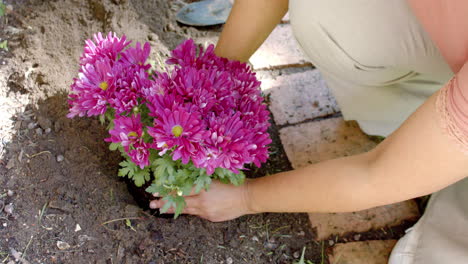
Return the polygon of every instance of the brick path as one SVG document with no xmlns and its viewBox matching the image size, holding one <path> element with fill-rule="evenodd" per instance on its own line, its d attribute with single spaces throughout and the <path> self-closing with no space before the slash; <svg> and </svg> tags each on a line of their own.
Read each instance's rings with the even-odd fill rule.
<svg viewBox="0 0 468 264">
<path fill-rule="evenodd" d="M 255 54 L 250 61 L 257 71 L 262 83 L 262 89 L 265 93 L 270 95 L 271 104 L 270 109 L 273 114 L 275 122 L 280 128 L 280 135 L 284 148 L 293 167 L 300 168 L 324 160 L 361 153 L 372 149 L 376 144 L 360 130 L 356 122 L 345 122 L 341 116 L 339 107 L 320 74 L 309 62 L 294 39 L 288 17 L 287 16 Z M 415 201 L 411 200 L 395 204 L 353 213 L 327 214 L 309 213 L 310 223 L 318 241 L 351 233 L 355 234 L 398 225 L 406 221 L 415 221 L 420 217 Z M 385 263 L 396 241 L 392 240 L 375 240 L 335 244 L 329 255 L 330 264 L 380 264 Z"/>
</svg>

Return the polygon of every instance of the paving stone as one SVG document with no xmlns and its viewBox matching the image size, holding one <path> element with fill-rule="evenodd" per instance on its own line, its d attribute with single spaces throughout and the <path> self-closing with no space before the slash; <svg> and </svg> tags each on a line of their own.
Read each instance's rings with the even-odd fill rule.
<svg viewBox="0 0 468 264">
<path fill-rule="evenodd" d="M 347 122 L 340 118 L 331 118 L 326 120 L 305 123 L 280 129 L 280 137 L 287 155 L 294 168 L 300 168 L 320 161 L 362 153 L 375 147 L 376 143 L 370 140 L 360 129 L 356 122 Z M 375 208 L 359 212 L 331 214 L 313 213 L 309 214 L 310 221 L 312 226 L 316 231 L 318 240 L 322 240 L 334 235 L 342 235 L 351 232 L 363 232 L 388 226 L 400 225 L 404 221 L 416 221 L 419 217 L 418 207 L 413 200 Z"/>
<path fill-rule="evenodd" d="M 270 107 L 277 125 L 281 125 L 298 123 L 305 120 L 319 117 L 323 117 L 334 113 L 339 112 L 339 108 L 334 98 L 318 70 L 313 69 L 309 71 L 280 76 L 274 79 L 262 82 L 262 89 L 266 94 L 270 94 L 270 98 L 271 102 Z"/>
<path fill-rule="evenodd" d="M 362 211 L 349 213 L 309 213 L 309 219 L 312 227 L 316 232 L 317 235 L 316 240 L 323 240 L 336 235 L 340 236 L 352 232 L 356 232 L 356 233 L 379 229 L 385 227 L 390 227 L 399 225 L 406 221 L 416 221 L 420 216 L 417 204 L 414 200 L 409 200 L 402 202 L 378 207 Z"/>
<path fill-rule="evenodd" d="M 360 129 L 358 125 L 355 121 L 346 122 L 341 117 L 325 119 L 320 121 L 309 122 L 280 129 L 280 137 L 286 153 L 293 167 L 297 169 L 321 161 L 346 156 L 362 153 L 375 147 L 376 143 L 370 140 Z"/>
<path fill-rule="evenodd" d="M 261 46 L 250 59 L 250 61 L 255 69 L 281 67 L 291 65 L 305 65 L 310 64 L 293 35 L 292 29 L 290 24 L 279 24 Z"/>
<path fill-rule="evenodd" d="M 372 240 L 374 241 L 354 242 L 342 244 L 342 243 L 337 244 L 333 247 L 332 252 L 329 256 L 329 264 L 383 264 L 387 263 L 391 252 L 397 241 L 395 240 Z"/>
</svg>

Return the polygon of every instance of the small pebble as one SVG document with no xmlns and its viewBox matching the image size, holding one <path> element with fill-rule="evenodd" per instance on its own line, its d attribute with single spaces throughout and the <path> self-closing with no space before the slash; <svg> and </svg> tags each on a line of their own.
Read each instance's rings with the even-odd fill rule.
<svg viewBox="0 0 468 264">
<path fill-rule="evenodd" d="M 13 212 L 13 204 L 11 203 L 7 205 L 6 205 L 4 209 L 4 212 L 8 214 L 12 214 Z"/>
<path fill-rule="evenodd" d="M 226 263 L 229 264 L 233 264 L 233 259 L 230 257 L 229 256 L 226 260 Z"/>
<path fill-rule="evenodd" d="M 15 160 L 14 159 L 10 159 L 7 164 L 6 166 L 6 170 L 7 169 L 9 170 L 13 168 L 15 164 Z"/>
<path fill-rule="evenodd" d="M 51 132 L 51 128 L 46 128 L 45 131 L 46 134 L 49 134 Z"/>
<path fill-rule="evenodd" d="M 32 130 L 33 129 L 36 127 L 36 123 L 32 122 L 28 124 L 28 129 Z"/>
<path fill-rule="evenodd" d="M 301 231 L 296 234 L 299 236 L 305 236 L 305 232 L 301 230 Z"/>
<path fill-rule="evenodd" d="M 82 230 L 81 226 L 78 224 L 77 224 L 74 231 L 77 232 Z"/>
<path fill-rule="evenodd" d="M 11 197 L 15 194 L 14 193 L 12 190 L 8 190 L 7 193 L 8 196 Z"/>
<path fill-rule="evenodd" d="M 355 241 L 359 241 L 361 237 L 361 234 L 356 234 L 355 236 L 354 234 L 354 239 Z"/>
<path fill-rule="evenodd" d="M 43 134 L 43 130 L 40 128 L 36 128 L 36 130 L 35 130 L 37 135 L 42 135 Z"/>
<path fill-rule="evenodd" d="M 57 162 L 62 162 L 64 160 L 64 156 L 62 155 L 58 155 L 56 158 Z"/>
<path fill-rule="evenodd" d="M 257 236 L 253 236 L 252 239 L 253 241 L 258 242 L 259 242 L 259 238 Z"/>
<path fill-rule="evenodd" d="M 11 5 L 6 5 L 6 11 L 7 13 L 11 13 L 13 10 L 14 9 L 12 5 L 10 4 Z"/>
<path fill-rule="evenodd" d="M 61 241 L 57 241 L 57 248 L 61 250 L 65 250 L 70 248 L 70 245 L 68 243 Z"/>
<path fill-rule="evenodd" d="M 4 224 L 3 222 L 3 227 L 7 227 L 8 224 L 5 222 Z"/>
<path fill-rule="evenodd" d="M 265 248 L 266 248 L 270 250 L 273 250 L 277 248 L 278 246 L 276 243 L 272 242 L 267 242 L 266 244 L 265 242 L 265 246 L 264 244 Z"/>
<path fill-rule="evenodd" d="M 332 246 L 336 243 L 332 240 L 327 241 L 329 242 L 329 246 Z"/>
<path fill-rule="evenodd" d="M 300 253 L 301 252 L 297 251 L 293 253 L 293 257 L 296 259 L 298 259 L 300 257 Z"/>
</svg>

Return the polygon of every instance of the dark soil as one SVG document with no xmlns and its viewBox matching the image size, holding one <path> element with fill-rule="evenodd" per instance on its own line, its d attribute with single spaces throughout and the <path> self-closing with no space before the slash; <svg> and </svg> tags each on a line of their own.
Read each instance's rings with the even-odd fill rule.
<svg viewBox="0 0 468 264">
<path fill-rule="evenodd" d="M 9 107 L 1 114 L 12 113 L 5 126 L 0 131 L 2 151 L 0 155 L 0 209 L 8 205 L 13 211 L 0 210 L 0 262 L 9 263 L 17 259 L 22 263 L 255 263 L 291 263 L 302 249 L 306 247 L 306 258 L 316 263 L 322 263 L 328 242 L 314 242 L 306 214 L 265 214 L 245 216 L 235 220 L 221 223 L 212 223 L 193 216 L 182 216 L 177 219 L 155 217 L 151 211 L 146 211 L 139 207 L 127 189 L 126 183 L 116 176 L 120 159 L 119 153 L 109 151 L 108 146 L 103 140 L 108 134 L 96 119 L 84 118 L 69 119 L 65 117 L 68 110 L 66 92 L 78 70 L 78 60 L 85 40 L 98 31 L 115 31 L 135 41 L 149 41 L 155 50 L 151 55 L 153 59 L 161 59 L 183 39 L 191 37 L 200 43 L 213 43 L 222 27 L 198 29 L 177 24 L 174 18 L 175 11 L 184 3 L 180 0 L 112 0 L 96 1 L 57 0 L 49 1 L 38 0 L 22 1 L 10 0 L 13 10 L 0 27 L 0 39 L 9 39 L 9 51 L 0 51 L 0 97 Z M 278 137 L 277 129 L 274 123 L 270 131 L 273 138 L 270 160 L 261 169 L 251 168 L 248 177 L 259 177 L 291 169 Z M 377 230 L 365 235 L 365 239 L 380 238 L 383 231 Z M 388 237 L 401 237 L 402 231 L 384 230 Z"/>
</svg>

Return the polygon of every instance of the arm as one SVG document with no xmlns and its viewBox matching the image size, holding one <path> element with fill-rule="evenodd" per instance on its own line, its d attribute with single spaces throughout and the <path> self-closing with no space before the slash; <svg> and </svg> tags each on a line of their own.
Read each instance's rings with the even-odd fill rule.
<svg viewBox="0 0 468 264">
<path fill-rule="evenodd" d="M 280 21 L 287 11 L 288 7 L 288 0 L 236 0 L 216 46 L 215 53 L 219 56 L 244 62 L 248 60 L 268 36 L 274 28 Z"/>
<path fill-rule="evenodd" d="M 468 156 L 459 150 L 459 145 L 441 128 L 435 103 L 438 93 L 431 97 L 396 131 L 372 151 L 362 154 L 323 162 L 300 169 L 251 180 L 242 186 L 236 187 L 215 182 L 209 191 L 187 197 L 187 207 L 184 213 L 193 214 L 214 221 L 222 221 L 232 219 L 245 214 L 265 212 L 339 212 L 356 211 L 412 198 L 431 193 L 466 177 L 468 173 Z M 468 65 L 459 72 L 462 89 L 468 90 Z M 154 208 L 163 206 L 162 202 L 154 201 L 150 205 Z"/>
<path fill-rule="evenodd" d="M 266 177 L 249 182 L 248 189 L 248 208 L 255 212 L 273 211 L 278 212 L 338 212 L 355 211 L 408 199 L 431 193 L 462 179 L 468 174 L 468 156 L 462 153 L 455 142 L 447 136 L 439 124 L 438 116 L 436 112 L 435 101 L 437 94 L 435 94 L 408 119 L 399 129 L 373 150 L 364 154 L 323 162 L 298 170 Z"/>
</svg>

